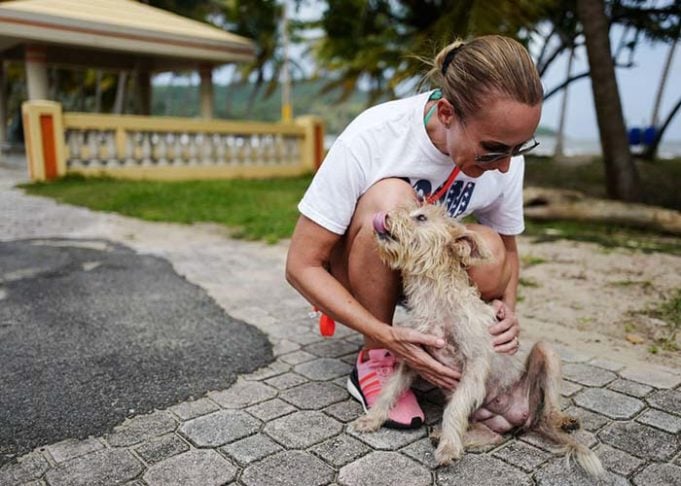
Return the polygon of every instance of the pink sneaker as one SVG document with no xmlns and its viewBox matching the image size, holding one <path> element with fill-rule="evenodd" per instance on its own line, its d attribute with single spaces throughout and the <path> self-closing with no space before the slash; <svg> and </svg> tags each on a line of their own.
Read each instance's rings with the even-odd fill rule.
<svg viewBox="0 0 681 486">
<path fill-rule="evenodd" d="M 361 403 L 366 412 L 375 402 L 384 384 L 393 373 L 396 362 L 395 358 L 387 349 L 372 349 L 367 352 L 369 358 L 362 363 L 363 350 L 358 355 L 357 361 L 347 382 L 347 388 L 350 394 Z M 424 423 L 425 417 L 412 390 L 407 390 L 399 399 L 389 414 L 389 418 L 384 425 L 389 428 L 402 429 L 412 429 L 420 427 Z"/>
</svg>

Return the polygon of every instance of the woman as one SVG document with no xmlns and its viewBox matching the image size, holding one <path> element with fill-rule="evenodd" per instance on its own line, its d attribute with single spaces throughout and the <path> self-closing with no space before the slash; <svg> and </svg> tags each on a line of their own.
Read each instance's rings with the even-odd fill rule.
<svg viewBox="0 0 681 486">
<path fill-rule="evenodd" d="M 522 207 L 523 154 L 536 146 L 533 136 L 540 119 L 543 91 L 536 68 L 525 48 L 516 41 L 500 36 L 484 36 L 465 43 L 456 41 L 439 52 L 427 77 L 441 89 L 372 107 L 358 116 L 336 140 L 300 203 L 300 217 L 291 240 L 286 269 L 288 281 L 310 302 L 334 319 L 363 334 L 365 342 L 348 383 L 349 392 L 367 408 L 371 406 L 398 359 L 403 360 L 429 382 L 447 390 L 455 388 L 460 372 L 442 365 L 424 351 L 422 345 L 443 346 L 435 337 L 392 325 L 393 314 L 401 293 L 400 277 L 378 259 L 371 220 L 377 212 L 385 211 L 416 198 L 427 198 L 446 204 L 452 217 L 460 218 L 472 214 L 480 224 L 470 226 L 484 238 L 495 256 L 494 263 L 470 269 L 469 275 L 485 299 L 493 303 L 499 321 L 490 326 L 491 342 L 497 352 L 514 353 L 518 348 L 519 324 L 514 312 L 518 281 L 519 263 L 515 236 L 524 230 Z M 411 428 L 420 426 L 425 418 L 411 390 L 405 393 L 391 411 L 389 427 Z M 481 410 L 481 419 L 490 418 Z"/>
</svg>

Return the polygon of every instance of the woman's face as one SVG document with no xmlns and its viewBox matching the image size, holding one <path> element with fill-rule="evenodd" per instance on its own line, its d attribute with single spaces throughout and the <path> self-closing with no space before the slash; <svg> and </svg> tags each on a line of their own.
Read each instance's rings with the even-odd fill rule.
<svg viewBox="0 0 681 486">
<path fill-rule="evenodd" d="M 490 97 L 488 103 L 477 113 L 469 117 L 463 122 L 457 117 L 448 101 L 442 99 L 438 102 L 447 106 L 438 106 L 438 116 L 445 126 L 446 134 L 445 138 L 446 150 L 450 157 L 461 169 L 463 173 L 471 177 L 478 177 L 488 170 L 498 170 L 503 173 L 508 172 L 511 161 L 511 152 L 517 150 L 532 140 L 540 119 L 541 111 L 541 104 L 531 106 L 504 98 Z M 491 153 L 502 153 L 506 155 L 493 161 L 487 162 L 476 160 L 476 158 Z"/>
</svg>

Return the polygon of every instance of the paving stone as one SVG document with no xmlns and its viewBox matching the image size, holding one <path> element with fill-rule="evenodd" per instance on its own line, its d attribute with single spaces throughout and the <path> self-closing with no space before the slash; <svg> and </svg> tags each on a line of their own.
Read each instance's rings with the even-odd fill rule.
<svg viewBox="0 0 681 486">
<path fill-rule="evenodd" d="M 680 417 L 663 412 L 659 410 L 650 409 L 647 410 L 636 419 L 639 422 L 656 427 L 672 434 L 678 434 L 681 430 L 681 417 Z"/>
<path fill-rule="evenodd" d="M 679 438 L 674 435 L 649 426 L 633 422 L 614 422 L 608 426 L 598 434 L 599 439 L 603 442 L 625 451 L 635 456 L 658 461 L 664 461 L 668 460 L 676 454 L 680 447 Z"/>
<path fill-rule="evenodd" d="M 285 390 L 299 385 L 307 382 L 307 379 L 297 374 L 290 372 L 265 380 L 265 383 L 274 387 L 280 390 Z"/>
<path fill-rule="evenodd" d="M 624 364 L 606 359 L 600 358 L 596 358 L 589 361 L 589 364 L 601 368 L 611 371 L 616 372 L 622 370 L 625 366 Z"/>
<path fill-rule="evenodd" d="M 655 367 L 643 367 L 639 365 L 633 367 L 627 367 L 619 373 L 621 377 L 658 388 L 669 389 L 674 388 L 681 384 L 681 374 L 668 370 Z"/>
<path fill-rule="evenodd" d="M 279 356 L 296 351 L 300 349 L 300 344 L 285 339 L 281 339 L 273 345 L 273 356 Z"/>
<path fill-rule="evenodd" d="M 363 443 L 345 434 L 341 434 L 311 448 L 310 451 L 326 461 L 328 463 L 335 467 L 340 467 L 368 453 L 372 450 Z"/>
<path fill-rule="evenodd" d="M 312 354 L 305 351 L 300 350 L 289 354 L 283 355 L 279 358 L 282 361 L 291 365 L 295 365 L 300 364 L 304 362 L 313 360 L 317 358 L 316 356 Z"/>
<path fill-rule="evenodd" d="M 560 388 L 560 392 L 562 396 L 567 397 L 573 396 L 574 394 L 583 389 L 583 386 L 576 383 L 571 382 L 567 380 L 562 380 Z"/>
<path fill-rule="evenodd" d="M 332 482 L 335 471 L 321 460 L 306 452 L 300 451 L 285 451 L 266 458 L 261 461 L 246 468 L 241 477 L 241 482 L 247 486 L 277 485 L 282 486 L 321 486 Z"/>
<path fill-rule="evenodd" d="M 673 413 L 677 415 L 681 415 L 681 390 L 659 390 L 650 394 L 645 400 L 653 407 L 669 413 Z"/>
<path fill-rule="evenodd" d="M 267 423 L 263 431 L 278 442 L 289 448 L 306 448 L 312 445 L 337 434 L 341 432 L 343 427 L 342 424 L 322 413 L 318 411 L 304 411 L 294 413 Z"/>
<path fill-rule="evenodd" d="M 431 475 L 430 471 L 417 462 L 396 452 L 389 452 L 375 451 L 341 468 L 338 475 L 338 483 L 345 486 L 363 486 L 367 485 L 382 486 L 407 485 L 414 486 L 431 484 Z"/>
<path fill-rule="evenodd" d="M 219 486 L 234 480 L 238 469 L 214 450 L 192 450 L 182 454 L 172 457 L 150 467 L 142 478 L 150 486 L 183 486 L 188 485 Z"/>
<path fill-rule="evenodd" d="M 127 447 L 158 436 L 172 432 L 176 429 L 177 425 L 176 421 L 170 413 L 164 411 L 140 416 L 133 418 L 114 428 L 113 432 L 105 437 L 107 441 L 112 447 Z"/>
<path fill-rule="evenodd" d="M 251 405 L 268 400 L 276 396 L 277 390 L 263 383 L 246 381 L 239 381 L 228 389 L 223 391 L 209 393 L 210 398 L 219 404 L 222 408 L 235 409 L 244 408 Z"/>
<path fill-rule="evenodd" d="M 207 398 L 202 398 L 197 400 L 184 402 L 169 408 L 170 411 L 178 416 L 181 420 L 185 421 L 219 410 L 219 406 L 214 402 Z"/>
<path fill-rule="evenodd" d="M 173 433 L 152 440 L 143 444 L 135 449 L 138 455 L 148 464 L 154 464 L 189 450 L 189 445 Z"/>
<path fill-rule="evenodd" d="M 618 449 L 613 448 L 606 444 L 600 444 L 595 451 L 606 469 L 623 476 L 627 476 L 644 463 L 644 461 Z"/>
<path fill-rule="evenodd" d="M 558 345 L 554 345 L 554 349 L 557 351 L 561 358 L 565 363 L 576 363 L 585 362 L 589 361 L 592 357 L 590 355 L 578 352 L 573 349 Z"/>
<path fill-rule="evenodd" d="M 413 430 L 403 430 L 389 429 L 384 427 L 375 432 L 367 433 L 360 433 L 349 427 L 348 434 L 376 449 L 382 450 L 395 451 L 426 436 L 426 430 L 424 426 Z"/>
<path fill-rule="evenodd" d="M 633 478 L 633 483 L 637 486 L 677 486 L 681 485 L 681 467 L 670 464 L 651 464 Z"/>
<path fill-rule="evenodd" d="M 348 395 L 346 390 L 336 385 L 331 383 L 311 382 L 279 393 L 279 397 L 300 409 L 307 410 L 319 410 L 342 400 L 347 399 Z"/>
<path fill-rule="evenodd" d="M 435 448 L 428 437 L 426 437 L 415 442 L 401 449 L 400 452 L 416 460 L 431 469 L 435 469 L 439 466 L 435 459 L 434 454 Z"/>
<path fill-rule="evenodd" d="M 104 449 L 87 455 L 70 460 L 53 469 L 47 471 L 45 478 L 50 486 L 93 486 L 97 485 L 106 486 L 113 484 L 119 484 L 133 479 L 143 471 L 143 466 L 131 453 L 123 449 Z"/>
<path fill-rule="evenodd" d="M 552 455 L 535 447 L 519 441 L 511 441 L 510 443 L 494 452 L 492 455 L 504 461 L 529 473 L 548 460 L 552 457 Z"/>
<path fill-rule="evenodd" d="M 216 447 L 242 438 L 257 432 L 261 423 L 256 419 L 242 411 L 228 410 L 222 410 L 217 412 L 191 420 L 183 424 L 179 430 L 183 435 L 199 447 Z"/>
<path fill-rule="evenodd" d="M 629 395 L 639 398 L 643 397 L 655 388 L 648 385 L 629 380 L 622 379 L 618 379 L 610 384 L 608 387 L 609 389 Z"/>
<path fill-rule="evenodd" d="M 260 403 L 246 409 L 247 412 L 259 419 L 263 421 L 268 421 L 282 416 L 297 410 L 295 407 L 279 399 L 275 398 L 275 399 Z"/>
<path fill-rule="evenodd" d="M 0 484 L 5 485 L 11 485 L 26 482 L 40 477 L 48 470 L 50 466 L 46 459 L 39 452 L 32 452 L 20 458 L 16 463 L 5 464 L 0 470 Z"/>
<path fill-rule="evenodd" d="M 516 486 L 527 485 L 532 485 L 532 480 L 520 470 L 513 467 L 498 459 L 485 454 L 473 454 L 467 453 L 460 460 L 436 472 L 437 484 L 442 486 L 449 485 L 483 486 L 510 485 Z"/>
<path fill-rule="evenodd" d="M 565 377 L 573 381 L 586 386 L 603 386 L 617 379 L 617 375 L 610 371 L 583 363 L 569 363 L 563 366 L 562 370 Z"/>
<path fill-rule="evenodd" d="M 84 440 L 68 439 L 55 444 L 49 445 L 46 448 L 52 458 L 57 464 L 104 448 L 104 445 L 98 440 L 94 438 L 89 438 Z"/>
<path fill-rule="evenodd" d="M 642 410 L 646 406 L 642 401 L 610 390 L 597 388 L 588 388 L 578 393 L 573 399 L 575 404 L 579 406 L 607 416 L 614 419 L 627 419 L 632 417 Z"/>
<path fill-rule="evenodd" d="M 264 434 L 257 434 L 223 446 L 220 450 L 226 454 L 242 466 L 245 466 L 253 462 L 278 452 L 284 449 Z"/>
<path fill-rule="evenodd" d="M 624 486 L 629 484 L 626 479 L 612 473 L 608 472 L 604 478 L 598 479 L 592 477 L 588 475 L 573 461 L 567 462 L 562 458 L 552 460 L 538 471 L 534 475 L 537 486 Z"/>
<path fill-rule="evenodd" d="M 578 419 L 583 429 L 591 432 L 595 432 L 600 429 L 605 425 L 611 422 L 611 420 L 604 416 L 579 407 L 572 406 L 565 409 L 565 413 Z"/>
<path fill-rule="evenodd" d="M 357 354 L 361 346 L 351 342 L 333 339 L 309 345 L 305 347 L 305 351 L 313 354 L 319 357 L 328 358 L 338 358 L 352 353 Z"/>
<path fill-rule="evenodd" d="M 277 360 L 269 365 L 261 368 L 252 373 L 241 377 L 243 379 L 247 381 L 261 381 L 284 373 L 290 371 L 291 366 L 289 364 L 285 363 L 280 360 Z"/>
<path fill-rule="evenodd" d="M 344 377 L 350 374 L 352 367 L 349 365 L 337 359 L 327 358 L 321 358 L 301 364 L 294 367 L 294 371 L 312 380 L 325 381 L 340 377 Z"/>
<path fill-rule="evenodd" d="M 323 410 L 324 412 L 342 422 L 346 423 L 356 419 L 364 413 L 363 409 L 359 402 L 353 399 L 349 399 L 342 402 L 331 405 Z"/>
</svg>

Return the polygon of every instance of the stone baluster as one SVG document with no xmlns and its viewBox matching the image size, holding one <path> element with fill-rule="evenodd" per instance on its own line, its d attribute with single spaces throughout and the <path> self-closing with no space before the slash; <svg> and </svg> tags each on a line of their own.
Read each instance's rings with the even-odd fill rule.
<svg viewBox="0 0 681 486">
<path fill-rule="evenodd" d="M 101 168 L 102 166 L 99 159 L 99 131 L 95 130 L 89 130 L 86 132 L 87 148 L 87 154 L 88 152 L 87 161 L 87 167 L 94 168 Z"/>
</svg>

